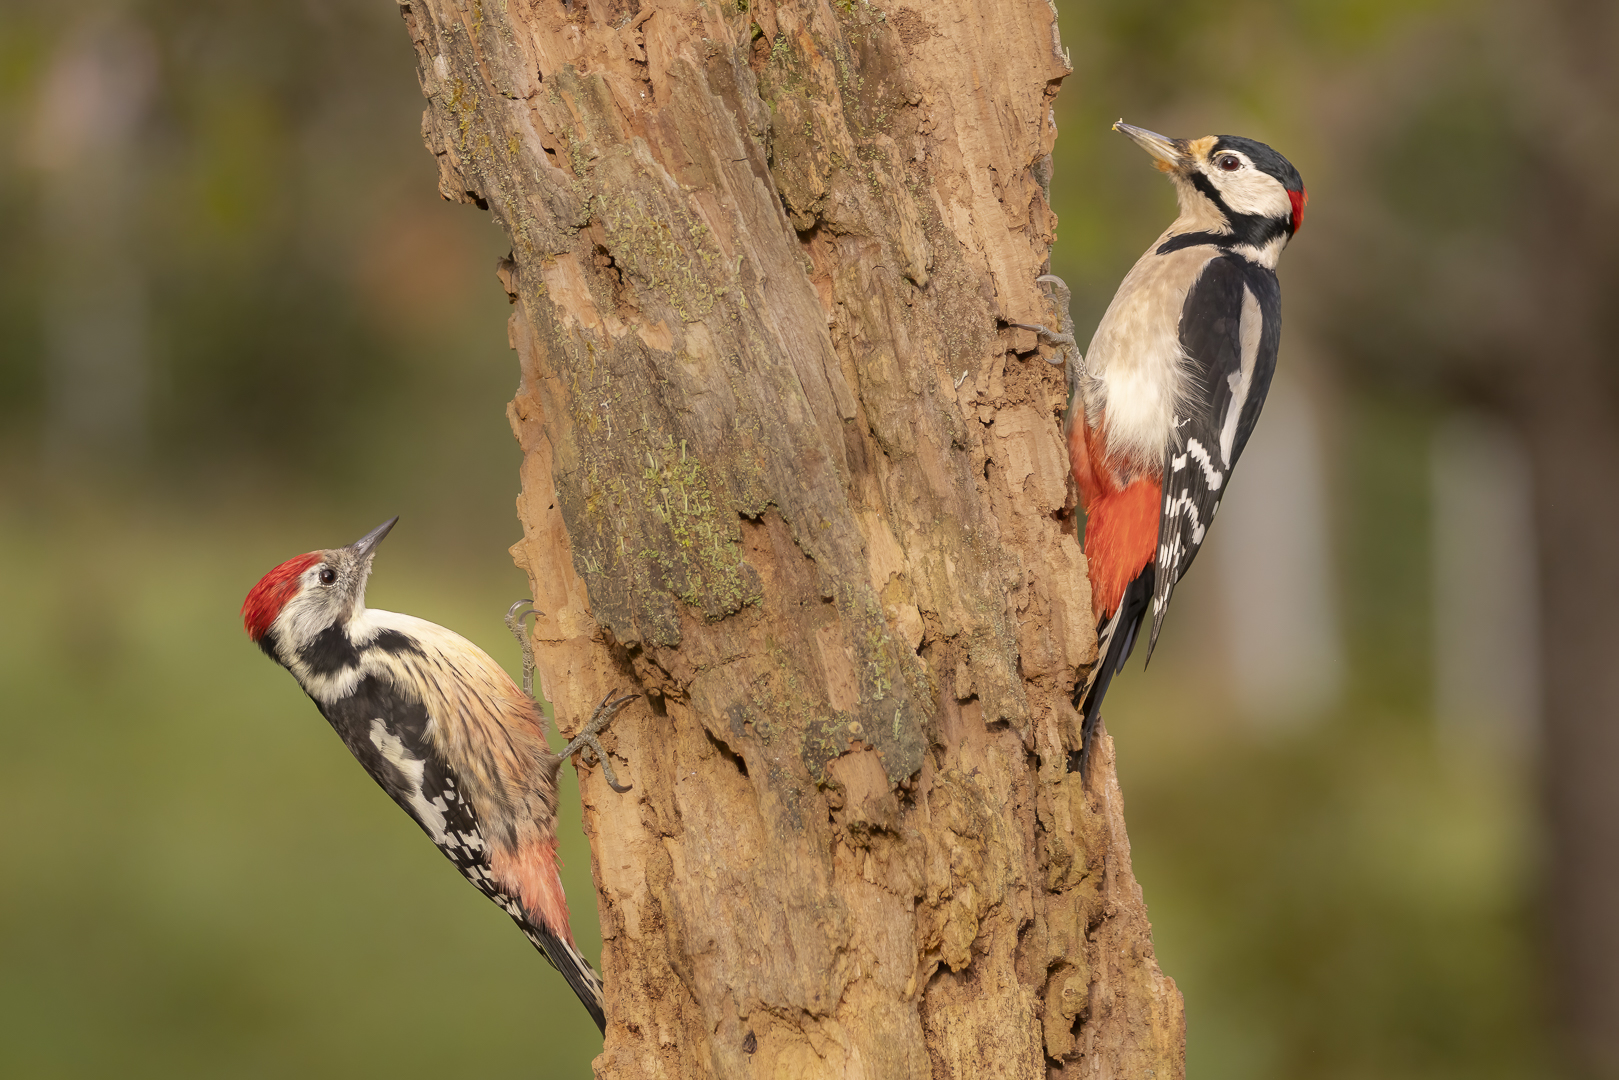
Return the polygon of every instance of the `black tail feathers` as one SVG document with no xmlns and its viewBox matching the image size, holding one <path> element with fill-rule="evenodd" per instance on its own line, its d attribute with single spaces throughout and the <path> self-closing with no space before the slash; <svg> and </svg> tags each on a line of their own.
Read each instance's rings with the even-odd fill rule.
<svg viewBox="0 0 1619 1080">
<path fill-rule="evenodd" d="M 605 1018 L 602 985 L 598 974 L 571 943 L 545 928 L 525 925 L 525 932 L 535 946 L 550 963 L 558 969 L 601 1031 L 605 1034 Z"/>
<path fill-rule="evenodd" d="M 1083 684 L 1075 691 L 1074 706 L 1082 714 L 1081 748 L 1069 754 L 1069 771 L 1081 773 L 1082 782 L 1087 783 L 1093 739 L 1100 720 L 1100 710 L 1113 676 L 1121 670 L 1131 654 L 1151 600 L 1155 565 L 1149 563 L 1126 588 L 1116 616 L 1098 630 L 1103 654 L 1094 677 L 1088 687 Z"/>
</svg>

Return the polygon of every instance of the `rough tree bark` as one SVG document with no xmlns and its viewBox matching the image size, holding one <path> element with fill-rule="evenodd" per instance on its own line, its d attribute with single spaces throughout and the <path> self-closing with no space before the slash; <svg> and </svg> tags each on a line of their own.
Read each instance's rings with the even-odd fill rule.
<svg viewBox="0 0 1619 1080">
<path fill-rule="evenodd" d="M 864 0 L 410 0 L 401 4 L 430 104 L 423 121 L 446 197 L 489 207 L 513 239 L 499 274 L 515 304 L 509 327 L 522 378 L 508 414 L 524 452 L 517 560 L 534 582 L 542 685 L 567 725 L 611 688 L 632 682 L 647 698 L 617 719 L 606 741 L 635 790 L 617 796 L 591 768 L 581 777 L 603 930 L 608 1022 L 601 1077 L 1182 1076 L 1181 996 L 1156 965 L 1105 735 L 1088 792 L 1066 767 L 1079 733 L 1069 694 L 1096 650 L 1057 426 L 1062 379 L 1005 320 L 1051 319 L 1033 279 L 1045 269 L 1054 223 L 1047 201 L 1052 99 L 1069 68 L 1045 0 L 944 0 L 871 6 Z"/>
</svg>

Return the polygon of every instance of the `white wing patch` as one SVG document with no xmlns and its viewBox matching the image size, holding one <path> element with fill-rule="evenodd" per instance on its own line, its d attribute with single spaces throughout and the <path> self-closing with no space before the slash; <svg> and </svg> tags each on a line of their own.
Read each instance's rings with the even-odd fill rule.
<svg viewBox="0 0 1619 1080">
<path fill-rule="evenodd" d="M 409 751 L 401 739 L 389 731 L 384 721 L 379 718 L 373 719 L 369 736 L 370 740 L 382 754 L 404 777 L 409 787 L 407 798 L 411 812 L 428 831 L 434 843 L 442 847 L 459 846 L 460 840 L 449 835 L 446 830 L 446 806 L 442 795 L 432 800 L 427 799 L 422 789 L 424 762 Z"/>
<path fill-rule="evenodd" d="M 1263 328 L 1263 318 L 1257 299 L 1249 286 L 1244 282 L 1239 325 L 1240 370 L 1229 375 L 1228 382 L 1232 395 L 1222 425 L 1220 435 L 1220 454 L 1223 463 L 1228 470 L 1232 465 L 1232 454 L 1239 421 L 1250 392 Z"/>
</svg>

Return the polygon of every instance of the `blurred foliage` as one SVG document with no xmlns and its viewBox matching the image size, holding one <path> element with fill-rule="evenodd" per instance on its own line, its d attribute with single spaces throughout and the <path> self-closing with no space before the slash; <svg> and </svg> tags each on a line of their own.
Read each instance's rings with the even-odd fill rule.
<svg viewBox="0 0 1619 1080">
<path fill-rule="evenodd" d="M 415 60 L 392 5 L 340 0 L 273 5 L 165 0 L 80 5 L 14 0 L 0 9 L 0 139 L 24 149 L 40 141 L 41 89 L 73 36 L 101 19 L 131 28 L 153 53 L 151 98 L 122 169 L 131 188 L 130 242 L 146 299 L 152 384 L 144 442 L 100 452 L 94 472 L 49 454 L 47 293 L 82 272 L 42 214 L 56 176 L 24 152 L 0 160 L 0 559 L 0 740 L 0 866 L 0 1072 L 7 1076 L 584 1075 L 599 1042 L 573 998 L 500 913 L 474 895 L 358 769 L 292 681 L 244 641 L 235 610 L 257 576 L 291 553 L 352 539 L 394 512 L 405 516 L 380 558 L 370 600 L 447 623 L 515 664 L 499 615 L 525 585 L 503 553 L 515 538 L 516 453 L 502 412 L 517 379 L 491 265 L 507 244 L 483 214 L 438 202 L 433 162 L 419 142 Z M 1119 115 L 1171 135 L 1237 132 L 1273 143 L 1301 168 L 1314 198 L 1305 228 L 1282 268 L 1290 321 L 1282 363 L 1306 366 L 1329 407 L 1336 558 L 1351 671 L 1340 706 L 1286 727 L 1256 725 L 1228 705 L 1215 658 L 1197 647 L 1216 599 L 1210 568 L 1187 578 L 1150 675 L 1132 669 L 1109 697 L 1138 871 L 1154 915 L 1160 959 L 1188 995 L 1190 1075 L 1205 1078 L 1549 1076 L 1540 977 L 1529 917 L 1535 848 L 1521 771 L 1497 754 L 1442 756 L 1433 738 L 1427 652 L 1426 437 L 1454 386 L 1437 365 L 1458 334 L 1405 299 L 1413 280 L 1489 251 L 1516 201 L 1525 152 L 1510 134 L 1507 81 L 1470 51 L 1485 30 L 1476 9 L 1440 0 L 1062 0 L 1060 26 L 1076 67 L 1058 100 L 1056 271 L 1072 284 L 1080 331 L 1095 324 L 1123 273 L 1174 213 L 1172 191 L 1108 125 Z M 564 858 L 576 933 L 595 956 L 588 860 L 571 787 L 564 792 Z"/>
</svg>

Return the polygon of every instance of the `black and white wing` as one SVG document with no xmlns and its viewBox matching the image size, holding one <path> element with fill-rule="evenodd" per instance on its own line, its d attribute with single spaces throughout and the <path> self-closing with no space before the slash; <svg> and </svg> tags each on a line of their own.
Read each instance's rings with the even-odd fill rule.
<svg viewBox="0 0 1619 1080">
<path fill-rule="evenodd" d="M 433 750 L 427 736 L 429 717 L 426 706 L 397 693 L 386 680 L 365 675 L 351 695 L 320 709 L 356 758 L 394 801 L 412 817 L 438 848 L 478 890 L 508 913 L 535 947 L 562 973 L 601 1029 L 605 1025 L 600 978 L 572 944 L 543 925 L 529 919 L 517 899 L 505 893 L 493 876 L 487 844 L 474 808 L 466 798 L 450 766 Z"/>
<path fill-rule="evenodd" d="M 472 884 L 516 918 L 523 916 L 521 908 L 495 886 L 490 872 L 487 846 L 472 806 L 464 799 L 451 769 L 430 746 L 427 734 L 429 719 L 425 705 L 397 693 L 387 681 L 372 675 L 363 677 L 352 694 L 321 709 L 355 757 L 391 798 L 415 820 L 438 848 Z"/>
<path fill-rule="evenodd" d="M 1149 661 L 1175 586 L 1193 561 L 1207 533 L 1234 468 L 1254 428 L 1274 374 L 1280 336 L 1280 292 L 1274 272 L 1236 254 L 1226 254 L 1209 261 L 1187 295 L 1180 322 L 1180 340 L 1191 372 L 1191 403 L 1177 419 L 1163 474 L 1163 498 L 1152 600 L 1152 627 L 1147 654 Z"/>
</svg>

